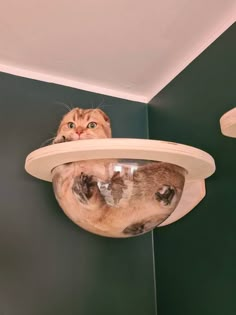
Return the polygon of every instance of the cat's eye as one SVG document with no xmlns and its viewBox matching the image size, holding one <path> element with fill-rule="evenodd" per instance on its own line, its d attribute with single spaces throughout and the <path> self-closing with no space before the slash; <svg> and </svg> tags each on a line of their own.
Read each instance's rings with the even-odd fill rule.
<svg viewBox="0 0 236 315">
<path fill-rule="evenodd" d="M 98 125 L 97 124 L 96 122 L 90 122 L 87 126 L 87 128 L 93 129 L 94 128 Z"/>
<path fill-rule="evenodd" d="M 76 127 L 75 124 L 76 123 L 70 122 L 67 124 L 68 128 L 72 129 Z"/>
</svg>

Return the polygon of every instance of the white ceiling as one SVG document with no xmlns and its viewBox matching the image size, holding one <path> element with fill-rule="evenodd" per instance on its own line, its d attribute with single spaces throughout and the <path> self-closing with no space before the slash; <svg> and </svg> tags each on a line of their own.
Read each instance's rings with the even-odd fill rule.
<svg viewBox="0 0 236 315">
<path fill-rule="evenodd" d="M 147 102 L 154 96 L 222 33 L 236 20 L 236 0 L 126 0 L 20 0 L 1 0 L 0 5 L 0 71 L 49 82 L 53 82 L 86 90 L 138 101 Z"/>
</svg>

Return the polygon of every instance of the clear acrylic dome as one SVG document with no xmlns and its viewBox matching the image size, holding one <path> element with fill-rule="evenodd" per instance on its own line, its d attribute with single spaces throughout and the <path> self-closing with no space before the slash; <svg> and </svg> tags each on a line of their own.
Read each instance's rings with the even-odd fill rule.
<svg viewBox="0 0 236 315">
<path fill-rule="evenodd" d="M 68 163 L 55 167 L 52 172 L 52 178 L 55 195 L 59 204 L 65 213 L 71 220 L 84 229 L 96 234 L 112 237 L 128 237 L 140 235 L 149 231 L 156 227 L 166 220 L 175 209 L 179 203 L 183 190 L 186 172 L 182 167 L 168 163 L 163 162 L 125 159 L 120 160 L 112 159 L 101 159 L 97 160 L 90 160 Z"/>
</svg>

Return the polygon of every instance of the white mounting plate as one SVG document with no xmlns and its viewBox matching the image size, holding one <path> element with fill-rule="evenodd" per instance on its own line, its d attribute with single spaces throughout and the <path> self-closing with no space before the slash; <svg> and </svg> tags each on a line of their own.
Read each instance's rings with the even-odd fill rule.
<svg viewBox="0 0 236 315">
<path fill-rule="evenodd" d="M 224 114 L 220 119 L 220 125 L 222 134 L 226 135 L 224 136 L 232 137 L 236 138 L 236 107 L 232 109 Z"/>
<path fill-rule="evenodd" d="M 167 220 L 164 221 L 160 226 L 166 225 L 176 221 L 192 210 L 205 196 L 205 179 L 214 173 L 215 169 L 215 164 L 214 160 L 208 153 L 193 147 L 185 145 L 169 142 L 155 140 L 137 139 L 115 139 L 98 139 L 75 141 L 51 145 L 35 150 L 26 157 L 25 168 L 28 173 L 40 179 L 48 181 L 52 181 L 51 172 L 56 166 L 75 161 L 112 158 L 121 159 L 136 159 L 157 161 L 161 161 L 178 165 L 186 169 L 188 173 L 186 179 L 182 197 L 176 209 Z"/>
</svg>

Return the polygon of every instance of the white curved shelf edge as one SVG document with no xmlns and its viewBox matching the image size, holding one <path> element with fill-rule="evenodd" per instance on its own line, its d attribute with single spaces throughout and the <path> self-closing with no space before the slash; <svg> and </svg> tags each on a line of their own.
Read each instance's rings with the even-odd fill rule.
<svg viewBox="0 0 236 315">
<path fill-rule="evenodd" d="M 205 196 L 205 179 L 213 174 L 215 170 L 215 163 L 213 158 L 207 153 L 199 149 L 189 146 L 175 143 L 156 140 L 136 139 L 95 139 L 69 142 L 52 145 L 35 150 L 26 157 L 25 168 L 28 173 L 40 179 L 48 181 L 52 181 L 51 172 L 56 166 L 75 161 L 85 160 L 113 158 L 120 159 L 136 159 L 157 161 L 161 161 L 178 165 L 186 169 L 188 173 L 186 179 L 182 197 L 176 209 L 160 226 L 163 226 L 174 222 L 184 216 L 194 208 Z"/>
<path fill-rule="evenodd" d="M 226 136 L 236 138 L 236 107 L 232 109 L 224 114 L 220 119 L 220 125 L 222 134 Z"/>
<path fill-rule="evenodd" d="M 213 158 L 207 153 L 199 149 L 189 146 L 175 143 L 156 140 L 136 139 L 113 139 L 94 139 L 69 142 L 51 145 L 38 149 L 29 154 L 26 159 L 25 168 L 28 173 L 40 179 L 48 181 L 52 181 L 51 174 L 52 169 L 59 165 L 71 162 L 85 160 L 113 158 L 118 159 L 136 159 L 156 161 L 161 161 L 178 165 L 186 169 L 188 173 L 186 177 L 188 180 L 204 179 L 212 175 L 215 170 L 215 163 Z"/>
</svg>

